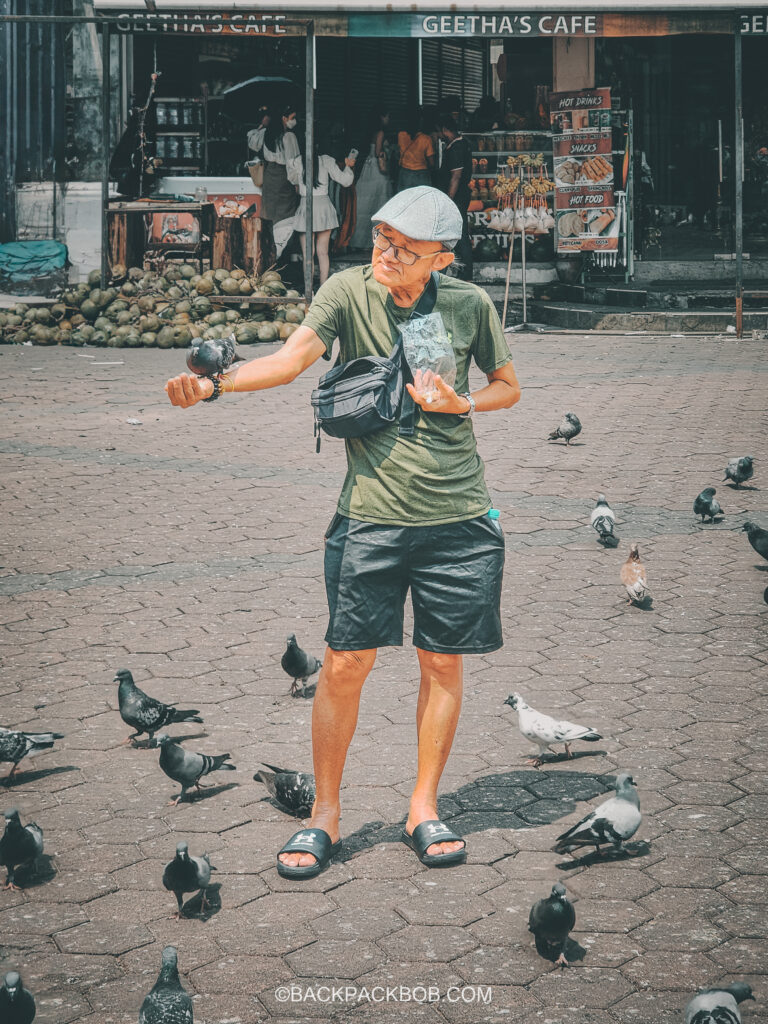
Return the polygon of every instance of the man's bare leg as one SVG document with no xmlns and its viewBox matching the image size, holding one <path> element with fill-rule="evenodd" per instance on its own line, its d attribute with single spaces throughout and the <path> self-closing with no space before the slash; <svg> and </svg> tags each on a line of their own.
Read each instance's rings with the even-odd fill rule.
<svg viewBox="0 0 768 1024">
<path fill-rule="evenodd" d="M 357 651 L 334 651 L 328 647 L 319 677 L 313 704 L 312 727 L 313 760 L 316 785 L 316 798 L 313 806 L 310 824 L 327 832 L 332 842 L 339 840 L 339 824 L 340 810 L 339 791 L 348 748 L 356 728 L 361 689 L 376 659 L 376 649 Z M 280 855 L 280 861 L 292 867 L 312 865 L 316 859 L 311 853 L 288 853 Z"/>
<path fill-rule="evenodd" d="M 451 748 L 460 713 L 463 690 L 463 656 L 430 652 L 417 649 L 421 668 L 421 683 L 417 706 L 418 763 L 416 784 L 412 794 L 406 830 L 410 835 L 422 821 L 438 819 L 437 796 L 438 785 Z M 458 842 L 431 843 L 426 852 L 432 854 L 450 853 L 461 849 L 463 844 Z"/>
</svg>

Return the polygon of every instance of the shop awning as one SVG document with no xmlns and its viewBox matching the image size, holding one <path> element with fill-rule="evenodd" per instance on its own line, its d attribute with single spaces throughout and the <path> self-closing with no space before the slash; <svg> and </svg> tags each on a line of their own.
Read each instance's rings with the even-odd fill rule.
<svg viewBox="0 0 768 1024">
<path fill-rule="evenodd" d="M 343 4 L 313 0 L 273 0 L 267 3 L 248 0 L 182 0 L 93 0 L 95 11 L 106 14 L 127 11 L 155 10 L 159 12 L 194 12 L 235 11 L 264 12 L 281 11 L 306 14 L 359 14 L 367 12 L 392 12 L 411 13 L 427 11 L 468 14 L 479 12 L 509 15 L 517 13 L 546 11 L 619 13 L 626 14 L 641 12 L 698 12 L 704 14 L 765 10 L 766 0 L 709 0 L 705 3 L 693 0 L 584 0 L 565 2 L 554 0 L 507 0 L 501 5 L 498 0 L 485 0 L 462 3 L 460 12 L 447 0 L 419 0 L 418 5 L 411 0 L 389 0 L 385 2 L 372 2 L 368 0 L 347 0 Z"/>
</svg>

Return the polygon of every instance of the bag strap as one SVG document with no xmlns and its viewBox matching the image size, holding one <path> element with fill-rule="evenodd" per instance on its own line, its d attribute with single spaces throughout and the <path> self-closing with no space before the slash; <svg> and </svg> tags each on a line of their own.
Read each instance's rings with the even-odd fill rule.
<svg viewBox="0 0 768 1024">
<path fill-rule="evenodd" d="M 438 271 L 432 271 L 426 287 L 409 319 L 417 316 L 425 316 L 432 312 L 437 299 L 438 288 L 440 279 Z M 399 428 L 398 432 L 400 436 L 412 436 L 414 432 L 415 418 L 415 402 L 404 386 L 401 401 Z M 399 358 L 404 383 L 412 383 L 412 375 L 403 354 L 403 337 L 393 324 L 392 329 L 394 344 L 390 359 Z"/>
</svg>

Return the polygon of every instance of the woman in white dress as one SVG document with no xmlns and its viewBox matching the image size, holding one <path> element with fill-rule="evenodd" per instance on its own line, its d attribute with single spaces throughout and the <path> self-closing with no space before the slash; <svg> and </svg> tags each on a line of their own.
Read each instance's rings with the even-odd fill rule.
<svg viewBox="0 0 768 1024">
<path fill-rule="evenodd" d="M 324 138 L 316 142 L 312 169 L 313 187 L 313 256 L 316 251 L 321 286 L 329 277 L 329 244 L 331 233 L 339 224 L 338 214 L 329 197 L 329 183 L 331 179 L 343 186 L 351 186 L 354 180 L 353 168 L 355 161 L 347 156 L 344 169 L 340 170 L 336 161 L 327 151 L 331 147 Z M 306 261 L 306 203 L 307 185 L 303 162 L 301 158 L 288 169 L 289 179 L 298 186 L 301 199 L 294 220 L 295 230 L 299 233 L 303 254 Z"/>
<path fill-rule="evenodd" d="M 374 108 L 371 121 L 370 146 L 361 173 L 356 184 L 356 194 L 357 204 L 355 229 L 349 243 L 351 248 L 371 250 L 371 219 L 375 212 L 394 194 L 387 168 L 387 152 L 385 142 L 385 131 L 390 121 L 390 113 L 385 107 Z"/>
</svg>

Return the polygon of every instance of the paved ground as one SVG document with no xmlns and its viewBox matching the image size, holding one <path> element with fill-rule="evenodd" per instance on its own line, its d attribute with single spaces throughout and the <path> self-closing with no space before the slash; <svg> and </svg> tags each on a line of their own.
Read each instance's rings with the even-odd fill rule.
<svg viewBox="0 0 768 1024">
<path fill-rule="evenodd" d="M 738 527 L 748 516 L 768 526 L 765 345 L 721 339 L 511 336 L 524 399 L 513 411 L 478 417 L 477 431 L 509 546 L 504 601 L 505 649 L 469 663 L 464 713 L 442 789 L 441 812 L 469 838 L 469 863 L 447 871 L 427 871 L 397 839 L 413 775 L 416 660 L 411 647 L 383 652 L 367 686 L 343 790 L 345 856 L 309 884 L 287 883 L 274 871 L 275 850 L 296 828 L 251 778 L 261 761 L 309 768 L 309 703 L 291 699 L 278 662 L 287 632 L 320 654 L 325 623 L 320 548 L 343 474 L 342 448 L 329 439 L 315 455 L 308 398 L 320 366 L 288 388 L 180 412 L 167 405 L 161 384 L 185 364 L 182 352 L 0 348 L 4 403 L 2 458 L 4 568 L 0 580 L 5 666 L 0 683 L 2 724 L 61 730 L 67 737 L 25 770 L 4 800 L 45 829 L 47 861 L 23 893 L 0 892 L 0 968 L 18 967 L 38 997 L 40 1024 L 134 1022 L 166 942 L 177 944 L 184 983 L 196 996 L 197 1023 L 345 1019 L 353 1023 L 670 1024 L 696 987 L 742 977 L 754 984 L 759 1001 L 745 1006 L 745 1022 L 767 1020 L 765 830 L 768 805 L 767 573 Z M 192 805 L 166 806 L 175 789 L 158 769 L 157 752 L 125 748 L 112 676 L 126 666 L 152 694 L 202 709 L 206 725 L 172 729 L 205 753 L 231 751 L 239 770 Z M 571 864 L 549 851 L 555 836 L 600 800 L 619 769 L 634 773 L 645 816 L 631 858 Z M 536 707 L 594 724 L 605 741 L 535 771 L 504 697 L 516 689 Z M 182 836 L 217 865 L 214 905 L 208 916 L 172 922 L 173 898 L 160 887 L 160 872 Z M 575 966 L 561 972 L 537 956 L 526 928 L 529 905 L 563 879 L 576 905 Z M 627 607 L 617 574 L 632 539 L 639 540 L 655 596 L 652 611 Z M 602 551 L 584 523 L 599 490 L 605 490 L 621 519 L 619 550 Z M 696 492 L 715 484 L 728 518 L 715 526 L 698 526 L 690 509 Z M 727 458 L 749 453 L 756 457 L 755 488 L 736 491 L 720 483 Z M 585 432 L 569 450 L 543 440 L 566 408 L 581 415 Z M 331 1004 L 325 984 L 356 987 Z"/>
</svg>

